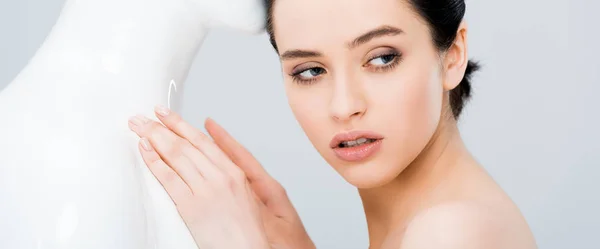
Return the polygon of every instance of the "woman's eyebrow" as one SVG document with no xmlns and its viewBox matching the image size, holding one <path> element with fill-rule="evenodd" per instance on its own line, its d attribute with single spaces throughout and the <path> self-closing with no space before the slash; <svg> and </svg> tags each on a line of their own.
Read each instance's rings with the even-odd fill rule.
<svg viewBox="0 0 600 249">
<path fill-rule="evenodd" d="M 391 36 L 400 34 L 405 33 L 400 29 L 392 26 L 386 25 L 384 25 L 367 32 L 354 39 L 352 42 L 348 43 L 348 48 L 352 49 L 365 43 L 366 43 L 375 38 L 383 36 Z"/>
<path fill-rule="evenodd" d="M 367 32 L 354 39 L 351 43 L 350 41 L 347 46 L 351 49 L 366 43 L 375 38 L 385 36 L 391 36 L 400 34 L 404 33 L 401 29 L 388 25 L 384 25 Z M 286 51 L 280 55 L 281 60 L 287 60 L 300 58 L 321 57 L 323 54 L 317 51 L 305 50 L 295 49 Z"/>
<path fill-rule="evenodd" d="M 281 54 L 280 57 L 282 60 L 286 60 L 300 58 L 317 57 L 321 57 L 322 53 L 316 51 L 302 50 L 288 50 Z"/>
</svg>

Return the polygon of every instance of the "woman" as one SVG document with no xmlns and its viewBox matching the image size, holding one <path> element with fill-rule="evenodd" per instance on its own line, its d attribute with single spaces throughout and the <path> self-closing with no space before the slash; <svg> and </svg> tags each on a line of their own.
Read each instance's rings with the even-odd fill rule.
<svg viewBox="0 0 600 249">
<path fill-rule="evenodd" d="M 287 95 L 292 111 L 314 146 L 330 165 L 350 183 L 359 189 L 367 220 L 371 248 L 536 248 L 534 239 L 518 208 L 469 153 L 461 139 L 456 123 L 470 94 L 470 76 L 479 67 L 468 59 L 467 26 L 463 20 L 465 5 L 464 0 L 381 0 L 377 1 L 351 0 L 292 0 L 268 1 L 270 39 L 281 60 Z M 281 186 L 264 171 L 258 162 L 213 121 L 207 120 L 206 127 L 214 142 L 186 123 L 176 114 L 163 112 L 158 107 L 159 118 L 168 128 L 139 116 L 133 129 L 143 138 L 141 144 L 152 150 L 141 150 L 146 162 L 171 195 L 200 247 L 217 244 L 221 248 L 267 248 L 271 247 L 308 248 L 314 247 Z M 228 233 L 218 234 L 216 226 L 227 229 Z"/>
</svg>

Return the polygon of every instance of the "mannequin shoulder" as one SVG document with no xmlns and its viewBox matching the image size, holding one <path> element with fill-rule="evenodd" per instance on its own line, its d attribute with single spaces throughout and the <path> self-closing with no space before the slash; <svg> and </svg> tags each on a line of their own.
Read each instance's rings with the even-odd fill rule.
<svg viewBox="0 0 600 249">
<path fill-rule="evenodd" d="M 416 215 L 407 227 L 405 231 L 400 249 L 422 249 L 426 248 L 447 249 L 504 249 L 508 248 L 531 249 L 536 249 L 535 245 L 522 239 L 515 231 L 520 231 L 518 222 L 512 222 L 515 220 L 509 212 L 503 212 L 488 206 L 482 204 L 462 202 L 443 204 L 424 210 Z"/>
</svg>

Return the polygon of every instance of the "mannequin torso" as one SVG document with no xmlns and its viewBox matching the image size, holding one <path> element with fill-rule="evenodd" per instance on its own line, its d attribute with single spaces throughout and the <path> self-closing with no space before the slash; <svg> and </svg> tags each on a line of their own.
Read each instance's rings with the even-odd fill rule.
<svg viewBox="0 0 600 249">
<path fill-rule="evenodd" d="M 26 67 L 0 94 L 0 108 L 6 121 L 0 125 L 0 232 L 4 236 L 0 240 L 0 248 L 13 248 L 160 249 L 191 249 L 197 247 L 168 195 L 141 160 L 137 147 L 138 139 L 127 127 L 127 118 L 137 113 L 152 117 L 153 107 L 157 104 L 169 105 L 177 111 L 188 70 L 212 22 L 216 20 L 227 25 L 241 23 L 238 18 L 228 17 L 225 11 L 216 11 L 235 3 L 214 0 L 221 3 L 209 5 L 207 0 L 190 1 L 182 0 L 125 0 L 117 1 L 71 0 L 66 2 L 58 21 L 44 43 Z M 259 20 L 263 19 L 262 0 L 235 0 L 250 7 L 245 16 L 248 26 L 228 25 L 242 30 L 257 32 L 263 30 Z M 208 15 L 212 12 L 221 13 L 219 17 Z"/>
</svg>

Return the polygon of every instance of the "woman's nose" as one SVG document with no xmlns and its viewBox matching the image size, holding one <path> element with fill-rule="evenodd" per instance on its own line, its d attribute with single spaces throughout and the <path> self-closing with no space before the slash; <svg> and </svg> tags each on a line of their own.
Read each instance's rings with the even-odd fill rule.
<svg viewBox="0 0 600 249">
<path fill-rule="evenodd" d="M 366 105 L 364 90 L 360 88 L 360 84 L 352 82 L 346 81 L 344 82 L 336 82 L 333 91 L 330 106 L 330 115 L 334 120 L 342 122 L 351 120 L 356 118 L 360 118 L 366 112 L 367 104 Z"/>
</svg>

